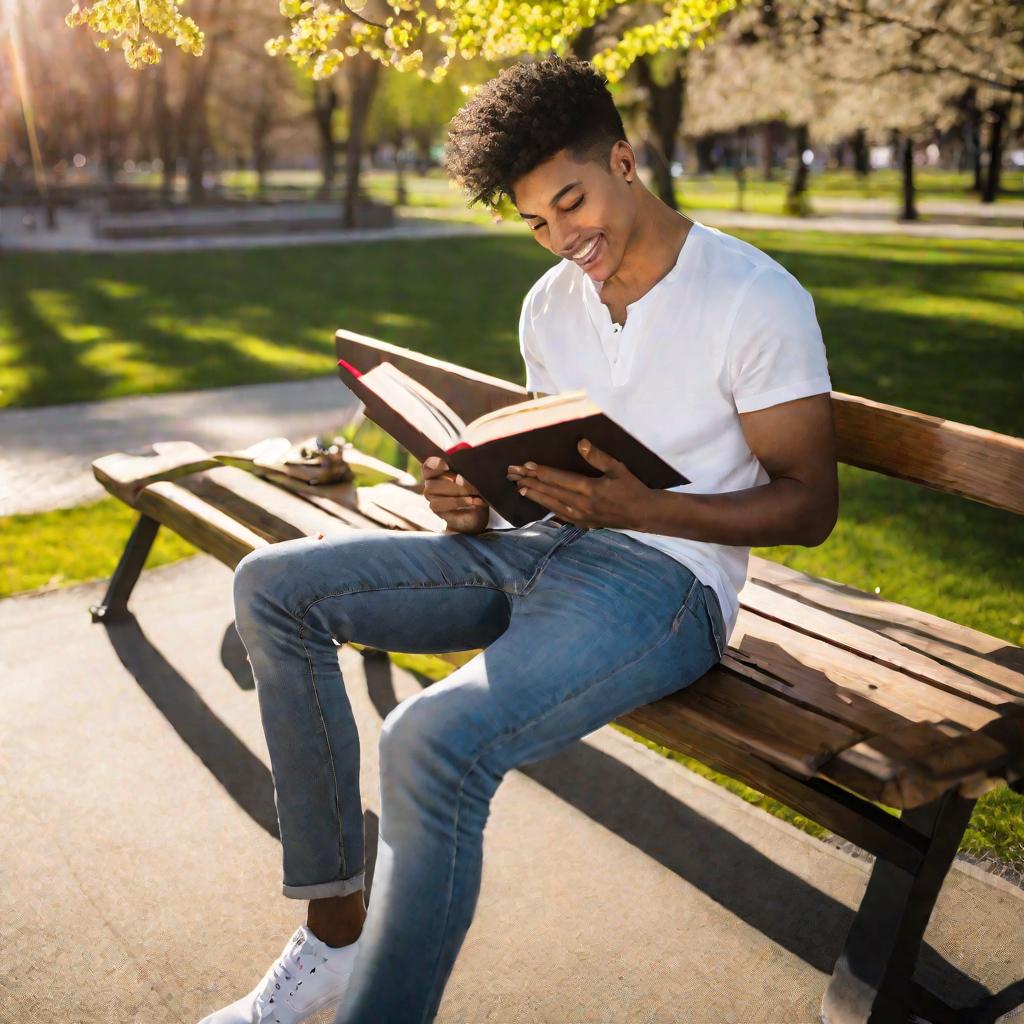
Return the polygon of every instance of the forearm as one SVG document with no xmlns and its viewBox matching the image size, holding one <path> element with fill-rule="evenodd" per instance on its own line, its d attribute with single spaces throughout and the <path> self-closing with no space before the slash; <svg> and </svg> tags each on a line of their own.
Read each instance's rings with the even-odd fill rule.
<svg viewBox="0 0 1024 1024">
<path fill-rule="evenodd" d="M 835 523 L 836 503 L 834 497 L 824 500 L 805 484 L 796 478 L 779 477 L 763 485 L 738 491 L 715 494 L 693 494 L 653 489 L 639 516 L 637 529 L 643 532 L 682 537 L 698 541 L 735 546 L 770 546 L 788 544 L 815 546 L 826 539 Z"/>
</svg>

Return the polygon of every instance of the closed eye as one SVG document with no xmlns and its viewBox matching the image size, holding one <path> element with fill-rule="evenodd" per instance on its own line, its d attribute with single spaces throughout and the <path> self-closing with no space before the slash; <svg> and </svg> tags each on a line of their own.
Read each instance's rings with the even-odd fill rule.
<svg viewBox="0 0 1024 1024">
<path fill-rule="evenodd" d="M 573 204 L 561 212 L 572 212 L 579 208 L 583 205 L 585 199 L 585 195 L 581 195 L 581 197 Z M 531 228 L 534 232 L 541 227 L 546 226 L 546 222 L 540 222 L 542 223 L 532 225 Z"/>
</svg>

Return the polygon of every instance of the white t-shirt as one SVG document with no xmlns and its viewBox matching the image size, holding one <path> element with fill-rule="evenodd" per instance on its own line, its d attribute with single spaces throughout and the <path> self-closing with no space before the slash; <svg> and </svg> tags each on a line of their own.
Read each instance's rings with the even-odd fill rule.
<svg viewBox="0 0 1024 1024">
<path fill-rule="evenodd" d="M 674 267 L 641 298 L 628 306 L 625 325 L 613 324 L 609 309 L 600 300 L 599 285 L 568 258 L 551 267 L 531 288 L 524 301 L 519 324 L 520 349 L 527 369 L 527 389 L 553 394 L 582 388 L 605 412 L 692 482 L 669 489 L 685 493 L 720 493 L 752 488 L 771 480 L 745 441 L 738 415 L 831 390 L 826 354 L 812 297 L 782 265 L 751 244 L 694 221 Z M 737 595 L 746 580 L 749 548 L 694 541 L 679 537 L 622 529 L 624 533 L 661 550 L 685 564 L 701 582 L 713 587 L 723 611 L 727 635 L 733 631 L 739 611 Z M 512 526 L 493 510 L 489 526 Z"/>
</svg>

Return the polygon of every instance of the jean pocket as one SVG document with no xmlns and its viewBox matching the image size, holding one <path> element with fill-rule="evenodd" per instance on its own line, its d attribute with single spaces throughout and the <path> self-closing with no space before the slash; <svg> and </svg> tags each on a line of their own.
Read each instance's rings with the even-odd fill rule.
<svg viewBox="0 0 1024 1024">
<path fill-rule="evenodd" d="M 708 618 L 720 659 L 724 656 L 726 645 L 724 637 L 724 618 L 719 600 L 716 593 L 712 587 L 706 584 L 701 584 L 701 590 Z"/>
</svg>

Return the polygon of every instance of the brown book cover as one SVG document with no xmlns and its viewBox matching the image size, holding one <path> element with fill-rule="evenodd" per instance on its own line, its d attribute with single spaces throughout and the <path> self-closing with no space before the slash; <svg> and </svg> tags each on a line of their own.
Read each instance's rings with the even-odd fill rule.
<svg viewBox="0 0 1024 1024">
<path fill-rule="evenodd" d="M 530 461 L 597 478 L 602 473 L 583 458 L 576 446 L 583 437 L 624 464 L 647 486 L 656 490 L 686 484 L 690 481 L 606 414 L 581 390 L 514 403 L 465 423 L 440 397 L 387 361 L 364 373 L 344 360 L 338 361 L 339 377 L 364 404 L 366 414 L 422 462 L 433 455 L 444 459 L 451 469 L 462 474 L 503 517 L 517 527 L 544 517 L 551 510 L 519 494 L 516 481 L 507 479 L 507 466 Z"/>
</svg>

